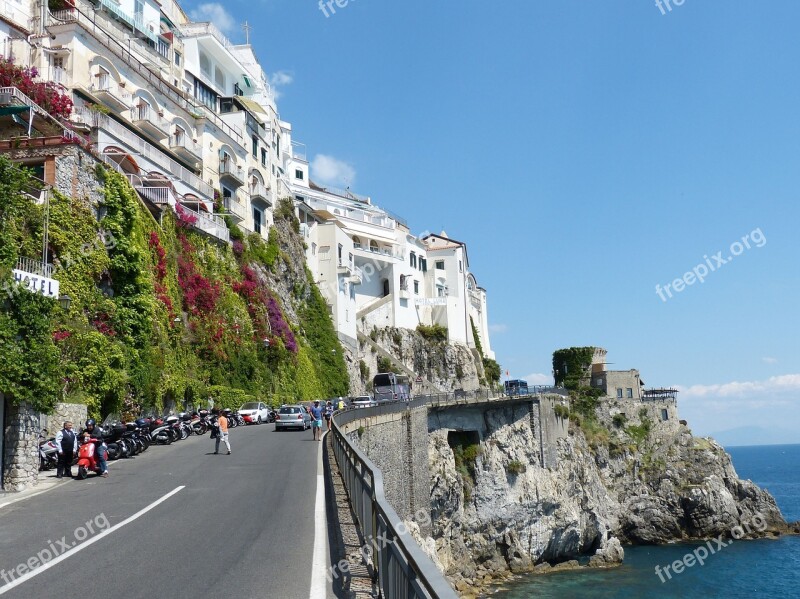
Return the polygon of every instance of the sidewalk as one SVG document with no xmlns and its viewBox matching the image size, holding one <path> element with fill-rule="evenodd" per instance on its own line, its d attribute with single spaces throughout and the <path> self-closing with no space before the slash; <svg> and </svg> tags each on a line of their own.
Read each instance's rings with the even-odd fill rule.
<svg viewBox="0 0 800 599">
<path fill-rule="evenodd" d="M 0 509 L 6 506 L 17 502 L 46 492 L 61 484 L 71 480 L 67 478 L 59 479 L 55 478 L 56 474 L 56 470 L 40 471 L 37 484 L 19 492 L 8 492 L 0 490 Z"/>
</svg>

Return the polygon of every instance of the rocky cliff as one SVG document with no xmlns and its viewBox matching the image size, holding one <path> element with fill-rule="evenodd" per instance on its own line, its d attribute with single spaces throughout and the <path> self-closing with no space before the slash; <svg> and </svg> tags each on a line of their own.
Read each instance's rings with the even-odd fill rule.
<svg viewBox="0 0 800 599">
<path fill-rule="evenodd" d="M 423 547 L 435 547 L 435 558 L 459 591 L 466 594 L 506 573 L 543 569 L 577 559 L 596 567 L 615 565 L 624 559 L 622 544 L 655 543 L 717 537 L 752 537 L 776 535 L 788 529 L 772 497 L 749 481 L 739 480 L 729 457 L 714 440 L 695 438 L 687 427 L 675 418 L 658 422 L 653 416 L 662 414 L 663 406 L 601 400 L 591 421 L 573 415 L 567 434 L 555 441 L 557 461 L 552 468 L 543 468 L 536 422 L 523 411 L 506 408 L 485 411 L 481 443 L 470 446 L 453 444 L 453 431 L 431 429 L 429 445 L 433 526 L 431 538 L 423 539 Z"/>
</svg>

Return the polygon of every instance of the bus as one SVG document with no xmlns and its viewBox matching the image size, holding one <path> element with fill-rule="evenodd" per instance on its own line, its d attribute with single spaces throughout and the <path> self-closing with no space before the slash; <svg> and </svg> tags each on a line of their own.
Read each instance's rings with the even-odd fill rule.
<svg viewBox="0 0 800 599">
<path fill-rule="evenodd" d="M 412 398 L 412 387 L 408 376 L 389 372 L 376 374 L 373 380 L 373 389 L 375 401 L 390 400 L 400 400 L 407 401 Z"/>
<path fill-rule="evenodd" d="M 505 395 L 510 396 L 520 396 L 529 394 L 528 385 L 527 381 L 521 380 L 506 380 L 505 383 Z"/>
</svg>

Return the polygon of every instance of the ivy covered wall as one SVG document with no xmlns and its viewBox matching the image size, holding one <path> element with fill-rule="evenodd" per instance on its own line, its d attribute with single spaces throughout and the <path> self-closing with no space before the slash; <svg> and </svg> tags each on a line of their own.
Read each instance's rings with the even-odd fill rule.
<svg viewBox="0 0 800 599">
<path fill-rule="evenodd" d="M 303 245 L 291 210 L 284 210 L 265 243 L 257 234 L 246 238 L 236 230 L 234 246 L 220 244 L 194 231 L 190 218 L 165 212 L 160 226 L 122 176 L 98 165 L 97 174 L 105 188 L 104 204 L 98 208 L 53 192 L 49 204 L 49 261 L 54 264 L 62 293 L 73 298 L 67 314 L 52 300 L 10 287 L 0 308 L 0 348 L 8 364 L 0 370 L 0 389 L 15 402 L 28 401 L 46 412 L 58 401 L 85 403 L 92 417 L 120 411 L 129 415 L 192 403 L 198 406 L 211 396 L 217 404 L 235 408 L 252 397 L 276 404 L 348 394 L 349 382 L 342 352 L 324 301 L 304 266 Z M 0 156 L 0 274 L 7 281 L 18 256 L 41 256 L 44 210 L 18 191 L 29 183 L 26 176 Z"/>
</svg>

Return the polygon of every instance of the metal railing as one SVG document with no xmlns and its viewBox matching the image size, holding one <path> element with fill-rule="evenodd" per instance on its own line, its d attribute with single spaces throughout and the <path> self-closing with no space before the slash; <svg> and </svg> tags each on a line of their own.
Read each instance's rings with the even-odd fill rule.
<svg viewBox="0 0 800 599">
<path fill-rule="evenodd" d="M 213 196 L 213 189 L 198 176 L 181 165 L 156 148 L 154 145 L 140 137 L 107 115 L 92 111 L 86 106 L 74 106 L 73 111 L 73 119 L 93 127 L 103 129 L 130 147 L 134 155 L 140 154 L 196 191 L 209 202 Z"/>
<path fill-rule="evenodd" d="M 180 148 L 192 153 L 195 157 L 200 158 L 202 157 L 202 149 L 199 143 L 194 141 L 186 133 L 178 134 L 179 135 L 174 134 L 170 136 L 170 148 L 174 150 Z"/>
<path fill-rule="evenodd" d="M 241 166 L 235 164 L 233 160 L 229 159 L 222 159 L 219 164 L 219 172 L 220 176 L 227 175 L 234 177 L 243 183 L 245 179 L 244 170 Z"/>
<path fill-rule="evenodd" d="M 16 269 L 28 273 L 48 278 L 51 278 L 53 273 L 53 264 L 46 264 L 39 261 L 23 257 L 19 257 L 17 263 Z"/>
<path fill-rule="evenodd" d="M 60 128 L 63 136 L 71 139 L 75 137 L 74 132 L 64 126 L 62 122 L 33 101 L 16 87 L 0 87 L 0 96 L 5 96 L 9 101 L 13 100 L 23 104 L 32 109 L 35 113 L 48 120 Z"/>
<path fill-rule="evenodd" d="M 104 92 L 110 95 L 120 104 L 129 107 L 131 106 L 132 99 L 131 94 L 125 91 L 108 75 L 102 74 L 98 79 L 97 83 L 90 84 L 89 91 L 98 92 Z"/>
<path fill-rule="evenodd" d="M 98 41 L 135 71 L 152 87 L 178 107 L 194 118 L 210 120 L 235 143 L 244 148 L 244 139 L 240 130 L 236 130 L 223 121 L 214 111 L 207 108 L 162 78 L 160 74 L 147 66 L 151 61 L 146 57 L 136 55 L 119 40 L 122 36 L 110 33 L 103 28 L 109 23 L 102 17 L 98 20 L 97 14 L 103 14 L 96 11 L 93 5 L 83 0 L 72 0 L 74 8 L 48 12 L 42 30 L 47 27 L 75 23 L 80 25 Z M 158 56 L 154 49 L 152 53 Z M 37 18 L 37 23 L 41 20 Z"/>
<path fill-rule="evenodd" d="M 242 220 L 246 220 L 247 212 L 245 204 L 239 201 L 239 195 L 238 192 L 235 196 L 223 198 L 223 205 L 226 211 Z"/>
<path fill-rule="evenodd" d="M 341 430 L 340 426 L 363 417 L 361 409 L 335 413 L 333 420 L 333 450 L 352 508 L 365 539 L 384 539 L 388 542 L 377 543 L 372 558 L 374 574 L 373 578 L 382 599 L 458 599 L 457 595 L 444 576 L 408 532 L 407 528 L 385 496 L 382 472 L 363 452 L 352 444 Z M 369 409 L 370 415 L 380 411 L 400 411 L 425 404 L 413 401 L 406 404 L 381 406 Z"/>
<path fill-rule="evenodd" d="M 181 206 L 182 211 L 193 216 L 196 220 L 193 226 L 197 229 L 226 242 L 230 242 L 230 232 L 221 218 L 215 215 L 207 216 L 199 212 L 193 210 L 185 206 Z"/>
<path fill-rule="evenodd" d="M 180 25 L 179 27 L 182 37 L 193 37 L 203 35 L 210 35 L 220 43 L 225 48 L 231 52 L 234 50 L 234 46 L 224 34 L 211 22 L 193 22 Z"/>
<path fill-rule="evenodd" d="M 13 22 L 17 25 L 24 29 L 28 29 L 29 25 L 30 15 L 23 11 L 12 3 L 7 0 L 0 2 L 0 14 Z"/>
</svg>

